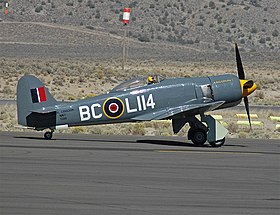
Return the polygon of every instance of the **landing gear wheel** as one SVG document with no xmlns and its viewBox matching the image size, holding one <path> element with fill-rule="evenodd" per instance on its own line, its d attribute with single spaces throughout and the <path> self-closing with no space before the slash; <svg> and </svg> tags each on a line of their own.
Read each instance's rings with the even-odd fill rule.
<svg viewBox="0 0 280 215">
<path fill-rule="evenodd" d="M 53 138 L 52 137 L 53 133 L 51 132 L 45 132 L 44 134 L 44 138 L 49 140 Z"/>
<path fill-rule="evenodd" d="M 225 142 L 225 138 L 222 139 L 214 142 L 209 142 L 209 144 L 213 147 L 219 147 L 223 146 Z"/>
<path fill-rule="evenodd" d="M 195 146 L 203 146 L 207 139 L 207 135 L 206 131 L 202 130 L 204 129 L 199 129 L 191 128 L 188 133 L 188 138 L 193 142 Z"/>
</svg>

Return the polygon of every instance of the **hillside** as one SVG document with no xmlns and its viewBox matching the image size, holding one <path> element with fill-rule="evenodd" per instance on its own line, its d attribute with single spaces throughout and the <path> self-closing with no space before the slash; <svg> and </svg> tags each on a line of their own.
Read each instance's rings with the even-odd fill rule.
<svg viewBox="0 0 280 215">
<path fill-rule="evenodd" d="M 128 28 L 130 37 L 140 42 L 153 43 L 162 43 L 174 45 L 178 45 L 205 52 L 230 52 L 232 49 L 232 44 L 235 40 L 240 44 L 244 50 L 252 52 L 279 52 L 280 6 L 279 0 L 183 0 L 147 0 L 143 1 L 123 0 L 33 0 L 20 0 L 14 1 L 10 0 L 10 13 L 8 16 L 0 15 L 4 21 L 33 22 L 54 23 L 60 25 L 66 25 L 75 26 L 88 31 L 96 31 L 109 33 L 116 36 L 122 36 L 124 28 Z M 124 7 L 132 7 L 131 21 L 128 27 L 124 27 L 119 20 Z"/>
</svg>

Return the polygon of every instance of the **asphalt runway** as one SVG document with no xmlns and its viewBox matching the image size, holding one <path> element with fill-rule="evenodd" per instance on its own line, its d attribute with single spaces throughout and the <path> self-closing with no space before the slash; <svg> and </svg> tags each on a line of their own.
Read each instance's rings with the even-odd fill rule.
<svg viewBox="0 0 280 215">
<path fill-rule="evenodd" d="M 55 214 L 64 215 L 76 214 L 118 214 L 122 215 L 141 214 L 216 214 L 255 214 L 279 214 L 280 208 L 280 140 L 270 140 L 228 139 L 225 146 L 221 148 L 201 147 L 194 147 L 181 137 L 109 136 L 62 134 L 54 133 L 54 140 L 44 140 L 41 133 L 17 133 L 1 132 L 0 139 L 0 215 L 13 214 Z"/>
</svg>

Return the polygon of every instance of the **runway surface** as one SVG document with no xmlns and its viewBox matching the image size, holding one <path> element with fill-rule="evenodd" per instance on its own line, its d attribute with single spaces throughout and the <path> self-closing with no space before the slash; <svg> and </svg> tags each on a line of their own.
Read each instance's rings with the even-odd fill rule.
<svg viewBox="0 0 280 215">
<path fill-rule="evenodd" d="M 54 140 L 42 140 L 42 133 L 17 133 L 1 132 L 0 140 L 0 214 L 61 214 L 99 214 L 118 214 L 122 215 L 141 214 L 236 214 L 280 214 L 280 140 L 268 140 L 228 139 L 225 146 L 221 148 L 201 147 L 194 147 L 182 137 L 103 136 L 87 135 L 54 134 Z"/>
</svg>

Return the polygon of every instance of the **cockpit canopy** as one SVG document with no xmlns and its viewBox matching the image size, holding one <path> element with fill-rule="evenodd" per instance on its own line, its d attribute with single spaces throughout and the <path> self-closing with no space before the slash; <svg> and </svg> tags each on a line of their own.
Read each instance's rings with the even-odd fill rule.
<svg viewBox="0 0 280 215">
<path fill-rule="evenodd" d="M 133 89 L 134 89 L 145 86 L 149 84 L 147 80 L 147 78 L 140 77 L 136 77 L 138 78 L 135 78 L 125 81 L 114 88 L 109 92 L 126 91 Z M 156 84 L 164 80 L 164 78 L 163 77 L 159 75 L 156 75 L 152 77 L 154 77 L 155 83 Z"/>
</svg>

